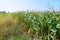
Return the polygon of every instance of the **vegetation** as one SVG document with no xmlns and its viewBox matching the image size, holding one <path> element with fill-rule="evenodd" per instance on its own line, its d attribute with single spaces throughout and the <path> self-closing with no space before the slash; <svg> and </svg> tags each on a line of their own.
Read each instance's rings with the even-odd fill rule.
<svg viewBox="0 0 60 40">
<path fill-rule="evenodd" d="M 60 40 L 60 13 L 54 11 L 52 12 L 46 11 L 48 12 L 22 12 L 8 13 L 0 13 L 0 40 Z"/>
</svg>

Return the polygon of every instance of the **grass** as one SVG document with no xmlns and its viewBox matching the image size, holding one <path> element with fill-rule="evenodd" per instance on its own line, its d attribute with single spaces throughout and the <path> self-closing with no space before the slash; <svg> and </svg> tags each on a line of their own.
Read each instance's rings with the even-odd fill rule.
<svg viewBox="0 0 60 40">
<path fill-rule="evenodd" d="M 18 22 L 17 18 L 12 18 L 14 17 L 10 14 L 2 14 L 1 12 L 0 17 L 0 40 L 32 40 L 31 36 L 21 32 L 20 31 L 21 28 L 20 27 L 17 23 Z"/>
</svg>

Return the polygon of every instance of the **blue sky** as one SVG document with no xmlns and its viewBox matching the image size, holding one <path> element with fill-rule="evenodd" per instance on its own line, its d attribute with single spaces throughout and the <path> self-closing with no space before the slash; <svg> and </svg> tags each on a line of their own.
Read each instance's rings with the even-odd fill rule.
<svg viewBox="0 0 60 40">
<path fill-rule="evenodd" d="M 58 10 L 60 5 L 60 0 L 0 0 L 0 11 L 16 11 L 29 10 L 48 10 L 49 7 L 53 7 L 55 10 Z M 49 6 L 48 5 L 49 3 Z"/>
</svg>

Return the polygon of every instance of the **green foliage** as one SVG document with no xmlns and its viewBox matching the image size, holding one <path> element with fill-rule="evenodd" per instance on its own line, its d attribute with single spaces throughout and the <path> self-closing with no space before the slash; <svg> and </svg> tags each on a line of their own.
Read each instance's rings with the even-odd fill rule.
<svg viewBox="0 0 60 40">
<path fill-rule="evenodd" d="M 7 37 L 9 35 L 9 40 L 32 40 L 33 37 L 35 38 L 35 37 L 41 38 L 41 40 L 57 40 L 57 39 L 60 40 L 59 36 L 60 37 L 60 14 L 59 14 L 54 11 L 53 12 L 43 12 L 43 13 L 40 13 L 40 12 L 17 12 L 17 13 L 13 13 L 13 14 L 11 14 L 9 13 L 9 14 L 2 14 L 2 13 L 0 14 L 0 28 L 2 29 L 0 30 L 0 35 L 1 35 L 0 40 L 7 40 L 8 39 L 8 37 Z M 9 34 L 7 35 L 7 34 Z M 6 35 L 4 36 L 4 35 Z M 7 36 L 6 36 L 7 35 Z M 4 39 L 3 39 L 4 38 Z"/>
</svg>

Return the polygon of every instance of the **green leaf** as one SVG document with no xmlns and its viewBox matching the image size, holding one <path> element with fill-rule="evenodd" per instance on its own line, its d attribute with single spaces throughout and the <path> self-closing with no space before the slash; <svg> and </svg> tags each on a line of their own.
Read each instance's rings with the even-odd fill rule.
<svg viewBox="0 0 60 40">
<path fill-rule="evenodd" d="M 60 28 L 60 24 L 57 24 L 56 28 Z"/>
</svg>

